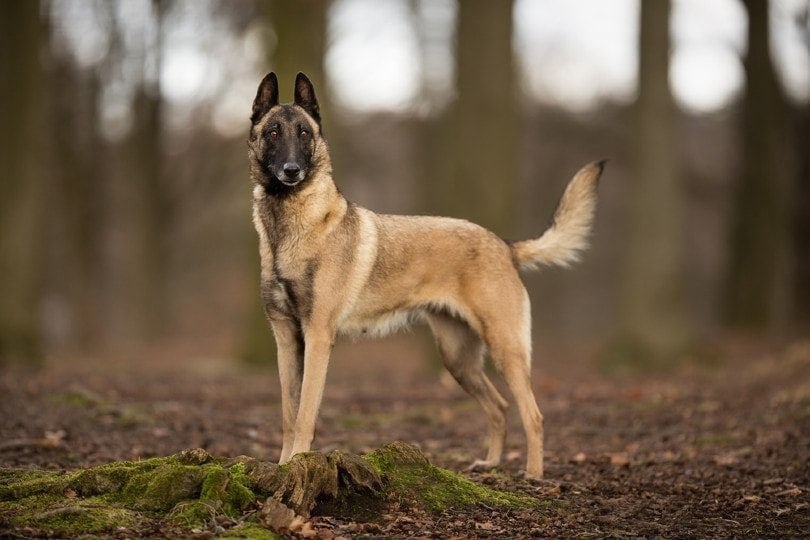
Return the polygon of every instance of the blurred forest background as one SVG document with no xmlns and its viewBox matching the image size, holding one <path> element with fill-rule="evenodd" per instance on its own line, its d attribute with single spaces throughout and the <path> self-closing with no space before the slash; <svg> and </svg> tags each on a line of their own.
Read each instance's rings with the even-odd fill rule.
<svg viewBox="0 0 810 540">
<path fill-rule="evenodd" d="M 339 185 L 349 199 L 379 212 L 444 214 L 473 220 L 512 240 L 536 236 L 545 228 L 565 182 L 585 162 L 610 157 L 602 183 L 592 248 L 573 270 L 549 270 L 525 277 L 533 302 L 536 338 L 568 346 L 598 346 L 620 361 L 668 362 L 694 351 L 697 344 L 735 332 L 785 340 L 808 331 L 810 307 L 810 2 L 724 1 L 740 13 L 742 42 L 729 62 L 740 74 L 740 86 L 720 105 L 700 110 L 684 105 L 672 92 L 673 16 L 683 1 L 556 2 L 524 0 L 257 1 L 250 0 L 0 0 L 0 363 L 82 355 L 180 354 L 272 360 L 272 339 L 259 307 L 256 239 L 250 219 L 251 192 L 245 143 L 252 100 L 261 77 L 270 69 L 279 73 L 283 101 L 290 100 L 295 72 L 304 70 L 316 84 Z M 602 83 L 571 79 L 554 98 L 544 94 L 542 64 L 565 76 L 567 60 L 552 47 L 536 58 L 525 46 L 527 27 L 540 34 L 555 24 L 563 3 L 586 11 L 627 5 L 634 60 L 629 91 L 601 92 Z M 353 28 L 372 29 L 389 41 L 406 40 L 412 52 L 404 57 L 380 50 L 375 63 L 348 54 Z M 789 32 L 800 55 L 789 58 L 800 85 L 789 89 L 773 33 Z M 353 41 L 368 49 L 376 46 L 361 35 Z M 386 83 L 397 98 L 384 102 Z M 589 38 L 587 30 L 569 40 Z"/>
</svg>

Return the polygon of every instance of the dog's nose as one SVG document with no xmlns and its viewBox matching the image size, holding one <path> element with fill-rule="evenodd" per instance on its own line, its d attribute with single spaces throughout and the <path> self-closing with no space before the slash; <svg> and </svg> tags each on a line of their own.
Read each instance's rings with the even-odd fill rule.
<svg viewBox="0 0 810 540">
<path fill-rule="evenodd" d="M 293 178 L 297 177 L 301 170 L 300 166 L 296 163 L 292 162 L 288 162 L 283 165 L 283 170 L 285 175 L 289 178 Z"/>
</svg>

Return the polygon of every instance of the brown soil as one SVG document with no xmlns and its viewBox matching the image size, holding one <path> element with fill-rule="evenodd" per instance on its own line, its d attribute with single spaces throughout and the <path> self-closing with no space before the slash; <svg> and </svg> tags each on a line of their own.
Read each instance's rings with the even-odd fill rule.
<svg viewBox="0 0 810 540">
<path fill-rule="evenodd" d="M 528 481 L 519 477 L 524 457 L 524 440 L 516 413 L 511 412 L 504 466 L 494 472 L 462 474 L 475 481 L 493 488 L 535 496 L 546 502 L 545 511 L 504 512 L 481 505 L 465 511 L 432 515 L 401 512 L 374 523 L 351 522 L 326 516 L 313 517 L 306 531 L 321 538 L 376 536 L 466 537 L 589 536 L 711 536 L 808 536 L 810 527 L 810 342 L 801 342 L 772 351 L 750 345 L 725 345 L 712 366 L 687 361 L 679 370 L 620 377 L 596 369 L 587 354 L 577 354 L 567 362 L 535 362 L 535 389 L 546 421 L 545 481 Z M 174 453 L 198 446 L 215 455 L 275 458 L 281 447 L 279 389 L 274 369 L 247 369 L 232 361 L 177 359 L 165 354 L 130 362 L 92 360 L 53 362 L 35 371 L 6 367 L 0 373 L 0 467 L 63 470 Z M 332 365 L 313 449 L 366 452 L 398 439 L 419 445 L 435 465 L 459 472 L 484 453 L 485 420 L 476 405 L 427 360 L 422 338 L 403 337 L 372 343 L 339 346 Z M 150 536 L 156 531 L 116 531 L 117 536 Z M 537 358 L 560 358 L 560 352 L 538 352 Z M 25 536 L 25 530 L 1 530 L 0 535 Z M 198 531 L 203 538 L 213 531 Z"/>
</svg>

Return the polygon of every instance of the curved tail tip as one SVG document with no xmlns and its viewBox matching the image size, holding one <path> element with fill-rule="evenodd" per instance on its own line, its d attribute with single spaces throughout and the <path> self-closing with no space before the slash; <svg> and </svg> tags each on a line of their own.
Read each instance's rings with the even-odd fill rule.
<svg viewBox="0 0 810 540">
<path fill-rule="evenodd" d="M 596 162 L 596 165 L 599 169 L 600 174 L 604 169 L 605 166 L 610 159 L 609 158 L 605 158 Z"/>
</svg>

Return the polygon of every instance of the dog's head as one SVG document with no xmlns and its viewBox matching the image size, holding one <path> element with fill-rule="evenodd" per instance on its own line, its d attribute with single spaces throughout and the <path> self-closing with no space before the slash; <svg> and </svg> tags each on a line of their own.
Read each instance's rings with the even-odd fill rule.
<svg viewBox="0 0 810 540">
<path fill-rule="evenodd" d="M 279 104 L 278 79 L 271 71 L 260 83 L 252 109 L 250 134 L 248 140 L 249 154 L 251 161 L 251 175 L 254 181 L 273 192 L 283 193 L 303 184 L 319 166 L 326 155 L 326 148 L 321 132 L 319 108 L 312 82 L 302 73 L 298 73 L 295 83 L 294 103 Z"/>
</svg>

